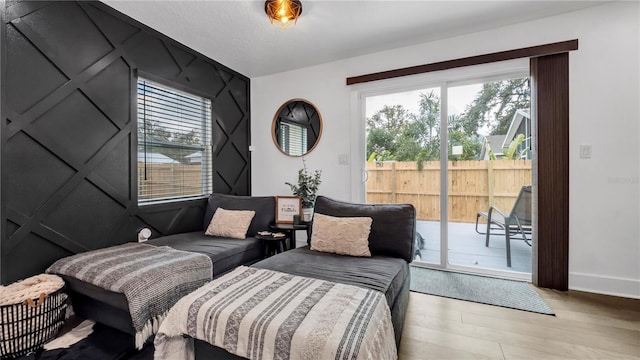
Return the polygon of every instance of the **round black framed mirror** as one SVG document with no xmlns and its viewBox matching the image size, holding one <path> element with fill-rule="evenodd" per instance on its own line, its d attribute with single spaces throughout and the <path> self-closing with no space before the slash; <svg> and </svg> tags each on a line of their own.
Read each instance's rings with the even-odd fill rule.
<svg viewBox="0 0 640 360">
<path fill-rule="evenodd" d="M 297 98 L 285 102 L 275 113 L 272 124 L 272 138 L 277 148 L 283 153 L 289 156 L 304 156 L 313 150 L 317 145 L 321 137 L 323 125 L 323 121 L 320 113 L 312 103 L 304 99 Z"/>
</svg>

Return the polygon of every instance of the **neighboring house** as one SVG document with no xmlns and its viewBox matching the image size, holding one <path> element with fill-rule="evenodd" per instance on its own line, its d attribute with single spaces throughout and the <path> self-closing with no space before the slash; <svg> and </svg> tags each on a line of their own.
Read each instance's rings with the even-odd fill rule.
<svg viewBox="0 0 640 360">
<path fill-rule="evenodd" d="M 197 151 L 185 157 L 189 162 L 191 164 L 201 164 L 202 160 L 202 151 Z"/>
<path fill-rule="evenodd" d="M 146 160 L 145 157 L 145 153 L 141 152 L 138 152 L 138 161 L 145 162 L 152 164 L 150 163 L 157 164 L 179 164 L 179 162 L 165 155 L 158 153 L 147 153 L 146 156 Z"/>
<path fill-rule="evenodd" d="M 516 111 L 508 129 L 507 134 L 503 135 L 490 135 L 485 137 L 482 146 L 479 156 L 479 160 L 486 160 L 490 159 L 490 150 L 492 150 L 496 157 L 500 158 L 503 154 L 504 149 L 508 148 L 511 142 L 520 134 L 524 134 L 524 141 L 520 144 L 516 153 L 520 153 L 523 149 L 527 149 L 522 158 L 525 159 L 531 159 L 531 123 L 530 114 L 528 109 L 521 109 Z"/>
<path fill-rule="evenodd" d="M 479 156 L 480 160 L 490 160 L 490 151 L 491 149 L 497 158 L 503 155 L 503 146 L 506 136 L 507 135 L 489 135 L 484 138 L 481 150 Z"/>
</svg>

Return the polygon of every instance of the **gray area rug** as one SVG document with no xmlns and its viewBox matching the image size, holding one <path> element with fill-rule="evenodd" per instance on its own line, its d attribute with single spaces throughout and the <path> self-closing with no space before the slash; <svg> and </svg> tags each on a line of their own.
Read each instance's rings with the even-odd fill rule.
<svg viewBox="0 0 640 360">
<path fill-rule="evenodd" d="M 415 266 L 411 266 L 411 291 L 486 304 L 510 308 L 544 314 L 555 315 L 553 311 L 528 283 L 519 281 L 502 279 L 430 269 Z"/>
</svg>

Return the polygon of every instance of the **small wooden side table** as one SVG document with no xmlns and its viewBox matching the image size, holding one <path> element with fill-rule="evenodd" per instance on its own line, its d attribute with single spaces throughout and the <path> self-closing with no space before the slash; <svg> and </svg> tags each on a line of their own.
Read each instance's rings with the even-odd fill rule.
<svg viewBox="0 0 640 360">
<path fill-rule="evenodd" d="M 270 229 L 274 231 L 280 231 L 288 234 L 290 239 L 290 245 L 288 249 L 285 248 L 285 250 L 289 250 L 296 247 L 296 231 L 301 230 L 306 231 L 309 237 L 310 227 L 311 223 L 304 222 L 306 223 L 295 224 L 283 223 L 274 223 L 270 224 Z"/>
<path fill-rule="evenodd" d="M 278 237 L 273 236 L 273 234 L 268 235 L 264 235 L 256 234 L 255 238 L 264 242 L 265 246 L 265 258 L 284 252 L 286 249 L 286 243 L 289 238 L 287 235 Z"/>
</svg>

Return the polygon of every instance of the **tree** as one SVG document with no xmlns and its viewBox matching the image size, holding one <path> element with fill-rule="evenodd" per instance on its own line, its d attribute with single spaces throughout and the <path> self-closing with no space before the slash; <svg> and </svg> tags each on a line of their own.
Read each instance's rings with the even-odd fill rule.
<svg viewBox="0 0 640 360">
<path fill-rule="evenodd" d="M 151 147 L 147 152 L 159 153 L 179 162 L 187 164 L 190 162 L 187 156 L 199 151 L 193 147 L 186 147 L 183 145 L 195 145 L 197 148 L 201 143 L 199 134 L 194 128 L 185 133 L 181 132 L 171 132 L 157 123 L 146 119 L 144 127 L 138 126 L 138 137 L 146 139 L 146 144 Z M 139 143 L 139 147 L 143 147 L 143 143 Z"/>
<path fill-rule="evenodd" d="M 138 138 L 145 138 L 149 141 L 156 141 L 165 142 L 170 141 L 171 133 L 157 123 L 152 121 L 148 119 L 145 119 L 145 126 L 138 126 Z"/>
<path fill-rule="evenodd" d="M 398 142 L 405 125 L 409 120 L 409 113 L 402 105 L 396 105 L 390 106 L 386 105 L 371 117 L 367 119 L 367 158 L 374 152 L 377 154 L 393 154 L 394 158 L 389 160 L 394 160 L 398 149 Z"/>
<path fill-rule="evenodd" d="M 423 161 L 433 161 L 439 159 L 440 139 L 440 101 L 439 94 L 432 90 L 428 93 L 419 93 L 419 108 L 420 112 L 418 115 L 412 114 L 410 122 L 406 125 L 402 141 L 403 145 L 402 150 L 398 155 L 398 160 L 403 161 L 417 161 L 420 169 Z"/>
<path fill-rule="evenodd" d="M 200 144 L 200 140 L 198 136 L 199 135 L 197 131 L 195 129 L 191 129 L 189 132 L 183 133 L 175 132 L 171 138 L 171 141 L 176 142 L 181 144 L 194 145 L 198 145 Z"/>
<path fill-rule="evenodd" d="M 470 134 L 475 134 L 480 127 L 484 125 L 488 126 L 491 134 L 506 134 L 512 119 L 518 109 L 530 108 L 530 101 L 529 82 L 528 78 L 513 79 L 484 83 L 482 89 L 477 95 L 471 105 L 467 107 L 461 119 L 465 133 Z"/>
<path fill-rule="evenodd" d="M 432 161 L 440 159 L 440 95 L 434 91 L 419 94 L 419 114 L 413 114 L 400 105 L 387 105 L 367 120 L 367 159 L 406 161 L 417 161 L 420 168 L 422 161 Z M 530 102 L 528 78 L 520 78 L 484 83 L 472 103 L 465 109 L 463 114 L 450 116 L 448 120 L 448 130 L 449 144 L 463 146 L 463 153 L 458 155 L 449 154 L 449 160 L 476 160 L 481 148 L 481 140 L 477 130 L 483 127 L 488 127 L 491 134 L 505 134 L 517 110 L 530 107 Z"/>
<path fill-rule="evenodd" d="M 386 106 L 367 120 L 368 129 L 367 146 L 367 158 L 378 160 L 417 161 L 420 170 L 424 161 L 437 161 L 440 157 L 440 95 L 434 91 L 426 93 L 419 93 L 419 114 L 410 113 L 400 105 Z M 476 159 L 480 150 L 480 142 L 477 135 L 464 132 L 462 119 L 458 116 L 450 118 L 450 144 L 463 145 L 463 154 L 459 156 L 449 155 L 450 160 L 461 160 Z"/>
<path fill-rule="evenodd" d="M 478 135 L 474 133 L 472 134 L 468 134 L 462 116 L 458 115 L 450 115 L 448 122 L 448 127 L 449 143 L 453 146 L 463 146 L 463 153 L 460 155 L 454 155 L 449 150 L 448 159 L 453 161 L 458 160 L 476 160 L 481 149 L 481 141 Z"/>
</svg>

